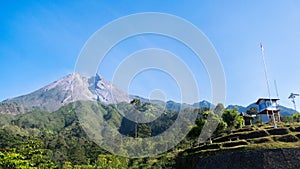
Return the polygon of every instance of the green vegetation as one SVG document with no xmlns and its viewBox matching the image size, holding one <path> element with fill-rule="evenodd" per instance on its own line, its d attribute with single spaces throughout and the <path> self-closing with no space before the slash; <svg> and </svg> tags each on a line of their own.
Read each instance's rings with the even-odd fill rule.
<svg viewBox="0 0 300 169">
<path fill-rule="evenodd" d="M 77 116 L 81 113 L 100 115 L 107 123 L 117 128 L 120 133 L 131 137 L 144 138 L 158 135 L 170 127 L 179 116 L 179 112 L 170 110 L 164 110 L 159 106 L 146 103 L 142 103 L 138 100 L 134 100 L 131 104 L 125 103 L 121 103 L 116 106 L 110 105 L 103 105 L 99 103 L 83 102 L 78 102 L 69 104 L 52 113 L 49 113 L 45 111 L 35 110 L 25 114 L 15 115 L 0 115 L 0 168 L 113 168 L 173 168 L 176 164 L 176 159 L 179 157 L 185 158 L 187 156 L 206 156 L 207 154 L 238 149 L 251 149 L 293 147 L 299 147 L 300 127 L 300 123 L 278 123 L 279 129 L 273 129 L 271 125 L 262 125 L 258 124 L 251 126 L 243 127 L 243 119 L 236 110 L 226 110 L 222 104 L 217 105 L 213 111 L 206 108 L 187 108 L 182 111 L 183 114 L 190 112 L 198 116 L 194 125 L 189 126 L 191 130 L 187 136 L 177 146 L 165 153 L 153 157 L 132 159 L 114 155 L 111 154 L 93 142 L 86 134 L 83 129 L 84 124 L 80 124 Z M 198 138 L 202 129 L 208 118 L 215 122 L 219 123 L 211 138 L 212 143 L 200 143 Z M 138 124 L 122 116 L 125 114 L 126 116 L 135 111 L 136 107 L 139 111 L 140 115 L 144 114 L 146 118 L 158 117 L 157 119 L 148 123 Z M 134 146 L 140 146 L 153 147 L 153 145 L 142 145 L 138 142 L 125 143 Z M 115 147 L 119 147 L 119 151 L 126 152 L 130 150 L 123 148 L 120 144 Z M 292 117 L 293 121 L 299 120 L 299 115 L 297 114 Z M 170 144 L 174 140 L 171 135 L 168 140 Z M 108 139 L 114 139 L 113 135 Z"/>
<path fill-rule="evenodd" d="M 294 122 L 300 122 L 300 112 L 297 113 L 292 116 Z"/>
<path fill-rule="evenodd" d="M 232 130 L 230 133 L 223 133 L 213 138 L 212 144 L 202 144 L 186 150 L 180 153 L 179 157 L 180 156 L 184 158 L 190 158 L 195 156 L 199 157 L 203 157 L 213 155 L 220 153 L 231 151 L 251 149 L 261 149 L 284 148 L 299 148 L 300 144 L 300 123 L 278 123 L 278 128 L 276 129 L 273 128 L 272 124 L 258 125 L 249 126 L 239 129 Z"/>
<path fill-rule="evenodd" d="M 282 116 L 281 119 L 282 122 L 300 122 L 300 112 L 296 113 L 291 116 Z"/>
<path fill-rule="evenodd" d="M 222 115 L 223 120 L 225 121 L 230 129 L 235 128 L 239 128 L 243 127 L 244 121 L 243 117 L 241 116 L 240 115 L 236 108 L 232 110 L 225 110 L 223 114 Z"/>
<path fill-rule="evenodd" d="M 137 159 L 131 159 L 115 156 L 106 151 L 90 140 L 79 123 L 74 107 L 79 106 L 88 113 L 92 113 L 98 110 L 102 113 L 103 119 L 112 125 L 118 127 L 121 133 L 134 137 L 134 129 L 135 123 L 127 119 L 121 117 L 121 113 L 127 114 L 127 111 L 133 111 L 131 106 L 125 103 L 119 104 L 117 108 L 111 105 L 96 104 L 88 102 L 79 102 L 67 105 L 52 113 L 38 110 L 32 111 L 28 113 L 14 116 L 12 115 L 0 115 L 0 145 L 1 159 L 0 168 L 7 168 L 8 166 L 28 168 L 81 168 L 141 168 L 152 168 L 153 166 L 166 168 L 171 167 L 175 162 L 169 159 L 174 159 L 174 153 L 169 153 L 163 154 L 156 157 Z M 154 122 L 143 124 L 138 124 L 137 129 L 137 134 L 139 138 L 147 137 L 161 133 L 165 129 L 172 125 L 178 113 L 179 112 L 165 112 Z M 141 112 L 155 115 L 160 109 L 148 104 L 139 104 Z M 27 152 L 33 152 L 31 151 L 40 152 L 40 163 L 35 162 L 36 157 L 32 157 L 27 156 Z M 30 145 L 27 144 L 29 140 L 34 140 L 42 144 L 38 146 Z M 43 167 L 44 163 L 53 165 Z M 28 148 L 24 150 L 23 145 Z"/>
<path fill-rule="evenodd" d="M 48 149 L 43 149 L 42 146 L 43 144 L 41 140 L 37 140 L 33 139 L 22 143 L 22 144 L 18 145 L 17 148 L 9 149 L 10 148 L 3 149 L 0 153 L 0 166 L 4 168 L 57 168 L 57 165 L 50 159 L 52 151 Z"/>
</svg>

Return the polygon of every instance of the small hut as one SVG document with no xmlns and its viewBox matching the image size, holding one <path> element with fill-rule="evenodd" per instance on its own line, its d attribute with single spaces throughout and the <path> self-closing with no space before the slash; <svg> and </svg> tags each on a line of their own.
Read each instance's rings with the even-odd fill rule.
<svg viewBox="0 0 300 169">
<path fill-rule="evenodd" d="M 244 125 L 252 125 L 254 120 L 256 116 L 257 115 L 251 115 L 243 112 L 240 114 L 244 119 Z"/>
<path fill-rule="evenodd" d="M 275 122 L 280 122 L 280 110 L 278 106 L 278 100 L 280 99 L 273 99 L 263 98 L 259 98 L 256 103 L 259 107 L 258 114 L 260 114 L 260 118 L 262 122 L 263 121 L 262 116 L 265 115 L 266 115 L 268 122 L 272 121 Z M 274 120 L 273 117 L 273 113 L 274 115 Z"/>
</svg>

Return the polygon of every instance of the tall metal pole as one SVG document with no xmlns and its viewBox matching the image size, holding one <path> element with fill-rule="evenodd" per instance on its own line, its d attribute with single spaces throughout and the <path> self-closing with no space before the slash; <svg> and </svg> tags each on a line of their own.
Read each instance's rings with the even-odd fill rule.
<svg viewBox="0 0 300 169">
<path fill-rule="evenodd" d="M 292 101 L 294 104 L 294 108 L 297 113 L 296 101 L 295 103 L 295 97 L 293 97 Z"/>
<path fill-rule="evenodd" d="M 276 93 L 277 99 L 279 99 L 279 94 L 276 80 L 274 80 L 274 82 Z M 280 112 L 278 112 L 278 122 L 281 122 L 281 119 Z M 279 109 L 279 104 L 277 100 L 276 104 L 276 108 Z"/>
<path fill-rule="evenodd" d="M 296 104 L 295 100 L 296 96 L 299 96 L 299 94 L 291 93 L 288 99 L 291 99 L 292 103 L 293 101 L 295 111 L 297 112 Z"/>
<path fill-rule="evenodd" d="M 264 65 L 264 69 L 266 82 L 268 91 L 269 98 L 270 100 L 271 105 L 272 103 L 272 101 L 271 96 L 269 83 L 267 69 L 265 58 L 264 53 L 264 49 L 262 45 L 262 43 L 260 43 L 261 53 Z M 274 126 L 274 128 L 277 128 L 277 126 L 274 113 L 273 108 L 272 110 L 272 115 Z"/>
<path fill-rule="evenodd" d="M 276 80 L 274 80 L 274 82 L 276 93 L 277 99 L 279 99 L 279 96 L 277 84 Z"/>
</svg>

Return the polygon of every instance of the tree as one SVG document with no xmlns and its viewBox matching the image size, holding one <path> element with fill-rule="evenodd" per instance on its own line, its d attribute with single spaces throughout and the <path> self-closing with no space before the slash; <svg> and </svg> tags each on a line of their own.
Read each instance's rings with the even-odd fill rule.
<svg viewBox="0 0 300 169">
<path fill-rule="evenodd" d="M 129 103 L 133 105 L 134 105 L 135 109 L 140 110 L 141 108 L 141 103 L 140 99 L 135 98 Z M 135 123 L 135 138 L 137 138 L 138 133 L 137 129 L 138 131 L 138 126 L 137 122 L 136 122 Z M 135 116 L 135 121 L 138 121 L 137 120 L 137 116 Z"/>
<path fill-rule="evenodd" d="M 0 168 L 29 168 L 29 161 L 24 159 L 26 158 L 25 157 L 19 153 L 16 152 L 15 149 L 10 150 L 12 151 L 0 152 Z"/>
<path fill-rule="evenodd" d="M 222 103 L 218 103 L 220 104 L 217 104 L 216 109 L 215 107 L 214 112 L 216 115 L 220 115 L 221 116 L 224 110 L 224 105 Z"/>
<path fill-rule="evenodd" d="M 281 116 L 280 119 L 281 122 L 289 123 L 290 122 L 294 122 L 294 120 L 293 116 Z"/>
<path fill-rule="evenodd" d="M 297 113 L 292 116 L 295 123 L 296 122 L 300 122 L 300 112 Z"/>
<path fill-rule="evenodd" d="M 244 126 L 244 118 L 242 116 L 238 115 L 236 118 L 235 123 L 235 128 L 238 128 L 236 129 L 241 128 Z"/>
<path fill-rule="evenodd" d="M 129 103 L 133 105 L 134 105 L 136 109 L 139 109 L 141 107 L 141 103 L 140 99 L 135 98 Z"/>
<path fill-rule="evenodd" d="M 235 108 L 232 110 L 226 109 L 222 115 L 222 118 L 225 123 L 226 121 L 227 126 L 232 129 L 233 128 L 241 128 L 243 126 L 244 122 L 244 120 L 242 116 L 240 116 L 240 115 L 236 108 Z"/>
<path fill-rule="evenodd" d="M 73 167 L 71 162 L 66 161 L 63 165 L 62 168 L 63 169 L 72 169 Z"/>
<path fill-rule="evenodd" d="M 202 131 L 203 127 L 205 124 L 208 125 L 207 129 L 214 129 L 214 131 L 208 130 L 210 131 L 204 131 L 202 132 L 207 132 L 207 134 L 213 132 L 213 134 L 217 134 L 223 132 L 227 127 L 227 125 L 218 114 L 215 113 L 215 111 L 222 111 L 223 108 L 222 107 L 221 103 L 217 109 L 219 109 L 214 111 L 207 111 L 203 112 L 201 116 L 198 119 L 197 117 L 195 124 L 197 125 L 194 125 L 188 135 L 188 137 L 194 139 L 198 137 Z M 215 124 L 217 124 L 217 126 L 215 129 Z"/>
<path fill-rule="evenodd" d="M 151 137 L 151 128 L 145 124 L 141 124 L 140 126 L 139 124 L 138 131 L 138 137 L 140 138 L 144 138 Z"/>
<path fill-rule="evenodd" d="M 0 168 L 57 168 L 57 167 L 53 161 L 51 160 L 50 155 L 51 154 L 50 150 L 45 149 L 41 149 L 42 145 L 43 145 L 42 141 L 38 140 L 30 140 L 26 142 L 25 142 L 20 146 L 18 148 L 8 149 L 8 150 L 4 152 L 0 152 Z"/>
<path fill-rule="evenodd" d="M 107 155 L 100 154 L 102 155 L 99 155 L 97 160 L 96 163 L 96 168 L 103 169 L 119 169 L 128 168 L 128 162 L 129 162 L 128 158 L 115 155 L 105 154 Z"/>
<path fill-rule="evenodd" d="M 207 111 L 206 120 L 207 121 L 211 122 L 207 124 L 209 129 L 215 131 L 208 131 L 210 132 L 214 132 L 211 134 L 218 134 L 224 132 L 227 127 L 227 125 L 219 115 L 214 113 L 213 111 Z M 217 125 L 217 126 L 214 125 L 218 124 Z"/>
<path fill-rule="evenodd" d="M 257 115 L 258 114 L 258 110 L 257 107 L 253 107 L 255 106 L 252 107 L 248 110 L 246 112 L 247 114 L 252 115 Z"/>
</svg>

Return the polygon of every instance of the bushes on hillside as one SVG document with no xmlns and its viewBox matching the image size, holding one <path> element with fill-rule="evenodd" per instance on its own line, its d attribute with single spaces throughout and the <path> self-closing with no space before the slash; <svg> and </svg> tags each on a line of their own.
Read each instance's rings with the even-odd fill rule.
<svg viewBox="0 0 300 169">
<path fill-rule="evenodd" d="M 227 109 L 223 112 L 222 117 L 223 121 L 227 123 L 228 128 L 232 129 L 235 128 L 242 128 L 244 123 L 244 120 L 242 116 L 240 116 L 239 112 L 235 109 L 231 110 Z"/>
</svg>

